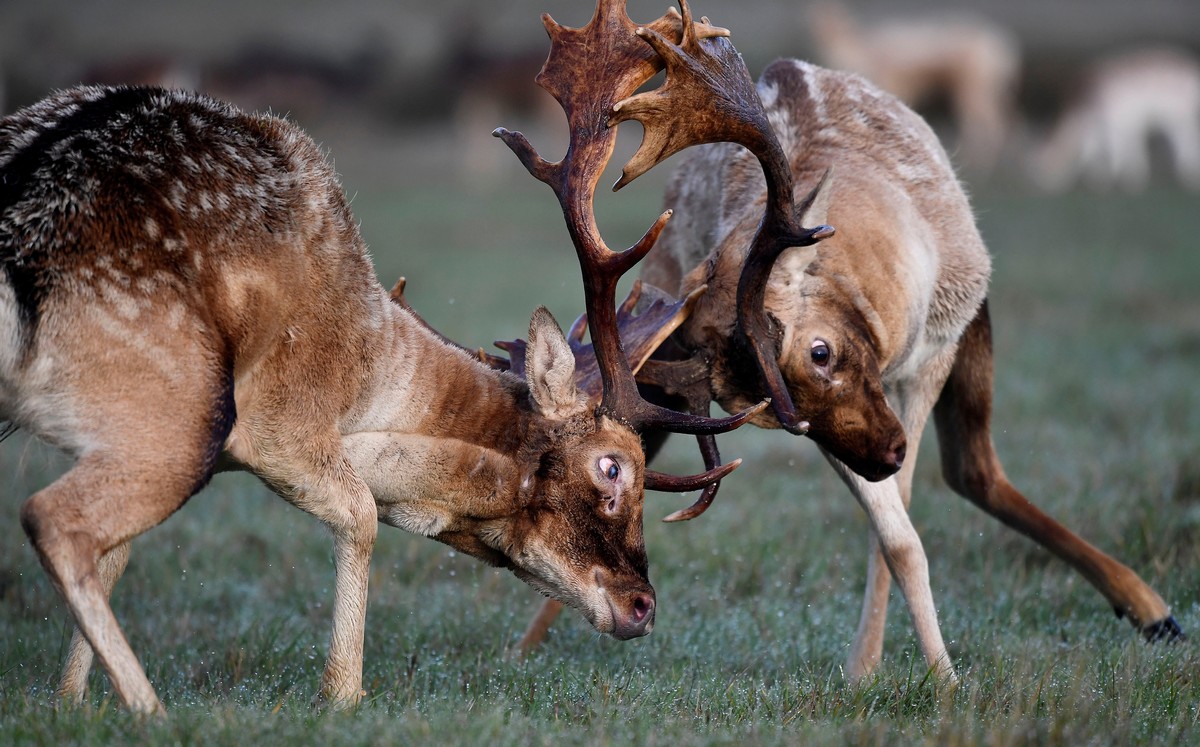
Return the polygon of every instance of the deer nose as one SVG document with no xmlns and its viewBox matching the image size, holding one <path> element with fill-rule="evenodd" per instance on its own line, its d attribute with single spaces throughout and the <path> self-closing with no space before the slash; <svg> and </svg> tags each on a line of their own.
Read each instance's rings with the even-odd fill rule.
<svg viewBox="0 0 1200 747">
<path fill-rule="evenodd" d="M 902 434 L 893 443 L 887 453 L 885 460 L 888 466 L 897 471 L 901 470 L 906 454 L 906 440 Z"/>
<path fill-rule="evenodd" d="M 646 635 L 651 632 L 653 626 L 655 607 L 655 599 L 652 593 L 636 593 L 629 603 L 628 609 L 623 611 L 618 609 L 615 600 L 610 603 L 612 607 L 614 622 L 613 636 L 621 641 Z"/>
</svg>

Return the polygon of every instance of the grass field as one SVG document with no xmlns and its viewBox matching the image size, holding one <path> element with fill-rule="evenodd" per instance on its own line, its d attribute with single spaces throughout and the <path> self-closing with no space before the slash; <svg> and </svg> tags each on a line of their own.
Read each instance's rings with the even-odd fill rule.
<svg viewBox="0 0 1200 747">
<path fill-rule="evenodd" d="M 902 599 L 894 594 L 884 663 L 871 683 L 849 687 L 840 672 L 856 624 L 865 570 L 866 518 L 808 441 L 779 433 L 744 430 L 724 438 L 724 453 L 747 459 L 704 518 L 679 526 L 656 522 L 684 499 L 650 493 L 647 539 L 660 610 L 653 635 L 626 644 L 598 637 L 578 616 L 563 616 L 542 652 L 522 662 L 508 652 L 539 600 L 527 586 L 430 541 L 384 528 L 374 557 L 363 704 L 354 714 L 317 713 L 308 706 L 320 676 L 332 600 L 331 544 L 323 528 L 244 475 L 223 475 L 162 526 L 138 540 L 113 605 L 170 715 L 146 724 L 117 708 L 105 676 L 94 673 L 88 709 L 56 710 L 54 687 L 71 628 L 65 609 L 39 567 L 17 521 L 20 502 L 63 470 L 63 459 L 17 433 L 0 448 L 0 743 L 9 744 L 646 744 L 1191 744 L 1200 739 L 1200 656 L 1195 645 L 1145 646 L 1080 576 L 954 496 L 940 480 L 935 447 L 925 444 L 912 512 L 927 551 L 943 630 L 965 684 L 948 693 L 927 680 Z M 1197 198 L 1164 187 L 1136 197 L 1071 194 L 1051 199 L 999 186 L 973 199 L 996 266 L 991 299 L 997 351 L 996 444 L 1015 483 L 1049 512 L 1138 571 L 1167 599 L 1186 631 L 1200 631 L 1200 210 Z M 578 273 L 550 192 L 517 171 L 491 187 L 462 191 L 449 180 L 373 179 L 349 157 L 340 163 L 385 284 L 407 274 L 411 302 L 431 323 L 470 346 L 523 333 L 533 306 L 545 302 L 565 324 L 579 306 Z M 601 217 L 613 244 L 633 241 L 658 212 L 654 182 L 604 206 Z M 695 468 L 690 446 L 680 441 L 664 454 L 667 468 Z"/>
</svg>

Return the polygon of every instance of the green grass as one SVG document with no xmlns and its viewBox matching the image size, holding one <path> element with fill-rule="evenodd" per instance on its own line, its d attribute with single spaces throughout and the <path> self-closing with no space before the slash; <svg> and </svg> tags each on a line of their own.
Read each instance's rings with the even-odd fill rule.
<svg viewBox="0 0 1200 747">
<path fill-rule="evenodd" d="M 1195 644 L 1148 647 L 1073 571 L 956 498 L 940 481 L 933 443 L 924 444 L 912 514 L 927 550 L 943 630 L 965 684 L 949 693 L 927 681 L 902 598 L 893 599 L 884 662 L 873 681 L 849 687 L 841 676 L 865 577 L 866 519 L 808 442 L 778 433 L 743 430 L 724 439 L 724 453 L 748 460 L 703 519 L 679 526 L 655 521 L 681 504 L 680 497 L 649 494 L 647 538 L 660 609 L 654 634 L 625 644 L 598 637 L 578 616 L 564 616 L 541 651 L 523 662 L 508 653 L 539 599 L 510 575 L 483 567 L 435 543 L 384 528 L 374 557 L 364 683 L 368 698 L 354 714 L 319 713 L 309 707 L 320 676 L 334 582 L 329 541 L 323 528 L 245 476 L 223 475 L 160 528 L 135 541 L 132 561 L 113 606 L 170 715 L 148 724 L 118 709 L 105 676 L 94 673 L 87 709 L 58 710 L 53 693 L 70 628 L 65 608 L 41 571 L 17 521 L 19 503 L 65 468 L 62 458 L 18 434 L 0 446 L 0 494 L 7 521 L 0 523 L 0 744 L 257 744 L 261 743 L 616 744 L 1188 744 L 1200 739 L 1200 659 Z M 997 348 L 996 443 L 1011 477 L 1038 504 L 1135 569 L 1169 601 L 1185 630 L 1200 630 L 1200 324 L 1200 218 L 1195 197 L 1162 190 L 1136 197 L 1072 195 L 1052 199 L 999 190 L 975 197 L 981 225 L 995 257 L 992 306 Z M 386 284 L 406 273 L 412 305 L 433 324 L 469 346 L 522 334 L 533 306 L 545 302 L 565 324 L 580 306 L 577 271 L 551 193 L 517 178 L 464 196 L 448 184 L 358 188 L 354 204 Z M 658 212 L 654 183 L 601 212 L 613 245 L 632 242 Z M 696 467 L 690 444 L 680 440 L 664 455 L 669 469 Z"/>
</svg>

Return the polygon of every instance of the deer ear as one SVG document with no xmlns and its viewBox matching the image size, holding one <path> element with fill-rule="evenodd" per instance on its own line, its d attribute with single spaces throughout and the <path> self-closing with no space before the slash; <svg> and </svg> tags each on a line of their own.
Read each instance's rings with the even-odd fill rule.
<svg viewBox="0 0 1200 747">
<path fill-rule="evenodd" d="M 544 416 L 553 419 L 562 419 L 577 413 L 586 406 L 574 383 L 575 361 L 573 353 L 555 319 L 545 307 L 540 307 L 533 313 L 530 324 L 526 354 L 526 379 L 537 410 Z"/>
<path fill-rule="evenodd" d="M 832 168 L 828 168 L 818 183 L 797 205 L 800 225 L 809 228 L 826 224 L 830 201 L 829 183 L 832 175 Z M 789 248 L 779 258 L 776 263 L 776 272 L 782 272 L 786 276 L 792 278 L 794 283 L 799 283 L 809 265 L 817 257 L 817 244 Z"/>
<path fill-rule="evenodd" d="M 829 188 L 833 169 L 829 166 L 818 183 L 798 205 L 800 225 L 807 227 L 812 227 L 827 224 L 831 190 Z"/>
</svg>

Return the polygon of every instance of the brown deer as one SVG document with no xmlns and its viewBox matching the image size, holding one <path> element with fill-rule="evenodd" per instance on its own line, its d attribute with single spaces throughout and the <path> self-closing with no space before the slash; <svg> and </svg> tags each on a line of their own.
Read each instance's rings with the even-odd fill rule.
<svg viewBox="0 0 1200 747">
<path fill-rule="evenodd" d="M 1031 152 L 1030 172 L 1037 186 L 1049 191 L 1063 191 L 1080 178 L 1094 189 L 1104 190 L 1116 187 L 1132 192 L 1144 190 L 1151 181 L 1152 140 L 1157 134 L 1165 141 L 1178 183 L 1189 190 L 1200 190 L 1200 60 L 1186 50 L 1164 47 L 1150 47 L 1122 52 L 1100 60 L 1091 67 L 1077 99 L 1062 112 L 1046 140 Z"/>
<path fill-rule="evenodd" d="M 830 67 L 858 73 L 918 110 L 944 99 L 951 111 L 965 166 L 985 173 L 994 167 L 1011 128 L 1016 109 L 1014 100 L 1020 66 L 1020 48 L 1012 33 L 988 20 L 967 14 L 943 14 L 939 17 L 861 23 L 840 3 L 822 2 L 811 6 L 808 17 L 819 61 Z"/>
<path fill-rule="evenodd" d="M 717 421 L 653 407 L 638 398 L 616 328 L 593 301 L 593 341 L 622 354 L 598 357 L 600 383 L 580 392 L 571 348 L 547 311 L 533 313 L 524 378 L 497 371 L 446 341 L 381 287 L 333 170 L 307 135 L 285 120 L 242 112 L 200 95 L 150 88 L 82 87 L 57 93 L 0 121 L 0 418 L 27 429 L 77 458 L 71 470 L 24 502 L 20 518 L 33 546 L 79 626 L 62 682 L 62 696 L 81 699 L 94 650 L 127 708 L 160 713 L 162 706 L 113 615 L 108 598 L 127 561 L 130 540 L 166 519 L 222 469 L 249 470 L 286 500 L 323 521 L 333 533 L 336 577 L 333 629 L 318 698 L 343 706 L 360 698 L 368 571 L 378 521 L 427 536 L 516 575 L 539 590 L 579 609 L 598 630 L 625 639 L 650 633 L 655 613 L 642 534 L 643 487 L 690 490 L 723 476 L 725 467 L 689 479 L 646 472 L 637 429 L 666 427 L 694 433 L 734 428 L 753 413 Z M 585 273 L 611 286 L 645 251 L 592 259 Z M 650 331 L 630 355 L 644 358 L 663 335 Z M 690 305 L 661 313 L 665 335 Z"/>
<path fill-rule="evenodd" d="M 991 264 L 968 203 L 943 149 L 925 122 L 899 101 L 858 76 L 788 59 L 771 64 L 755 87 L 728 39 L 687 36 L 677 45 L 649 28 L 628 28 L 614 22 L 612 45 L 628 44 L 635 34 L 656 51 L 667 70 L 663 87 L 616 103 L 609 113 L 613 122 L 637 119 L 645 129 L 643 144 L 625 168 L 619 187 L 688 145 L 703 144 L 673 175 L 664 201 L 676 213 L 643 269 L 643 279 L 677 295 L 708 287 L 671 340 L 681 361 L 651 361 L 638 379 L 699 412 L 713 399 L 731 412 L 766 395 L 773 406 L 751 422 L 812 437 L 864 509 L 870 521 L 868 578 L 862 613 L 846 672 L 853 681 L 871 673 L 880 659 L 891 577 L 895 576 L 908 605 L 928 668 L 947 682 L 956 678 L 939 629 L 924 549 L 908 515 L 917 445 L 931 412 L 937 427 L 944 474 L 951 487 L 999 520 L 1029 536 L 1075 567 L 1150 641 L 1183 635 L 1162 599 L 1134 573 L 1044 514 L 1008 482 L 991 442 L 992 353 L 986 295 Z M 521 647 L 535 646 L 558 610 L 550 602 L 531 624 Z M 711 487 L 694 506 L 667 519 L 695 517 L 712 501 Z M 624 2 L 603 0 L 597 17 L 624 16 Z M 554 29 L 549 71 L 566 33 Z"/>
</svg>

